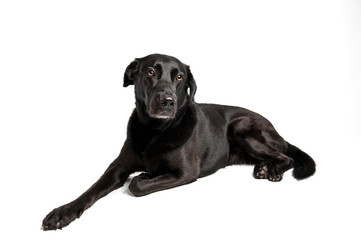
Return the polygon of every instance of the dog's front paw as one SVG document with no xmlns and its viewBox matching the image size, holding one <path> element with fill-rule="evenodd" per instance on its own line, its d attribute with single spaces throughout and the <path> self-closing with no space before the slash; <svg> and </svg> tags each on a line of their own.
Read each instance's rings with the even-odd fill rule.
<svg viewBox="0 0 361 240">
<path fill-rule="evenodd" d="M 133 178 L 128 188 L 133 195 L 137 197 L 143 196 L 149 193 L 144 190 L 146 188 L 150 186 L 148 185 L 152 185 L 152 182 L 148 181 L 152 178 L 152 175 L 149 173 L 144 172 L 146 173 L 141 173 L 141 174 Z"/>
<path fill-rule="evenodd" d="M 77 218 L 79 218 L 82 214 L 84 210 L 70 203 L 71 204 L 67 204 L 55 209 L 48 214 L 44 219 L 42 224 L 42 228 L 44 231 L 62 229 L 62 228 L 67 226 L 68 225 Z"/>
</svg>

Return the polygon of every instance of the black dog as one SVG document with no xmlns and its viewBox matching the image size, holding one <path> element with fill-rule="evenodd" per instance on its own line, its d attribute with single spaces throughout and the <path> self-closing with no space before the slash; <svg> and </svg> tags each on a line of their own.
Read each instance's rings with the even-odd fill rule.
<svg viewBox="0 0 361 240">
<path fill-rule="evenodd" d="M 189 67 L 173 57 L 155 54 L 134 61 L 127 67 L 124 76 L 124 87 L 135 85 L 136 107 L 129 120 L 127 138 L 119 155 L 95 184 L 77 199 L 50 212 L 43 221 L 43 230 L 50 230 L 61 229 L 81 216 L 83 212 L 99 199 L 114 190 L 122 186 L 131 173 L 142 171 L 143 173 L 133 179 L 128 187 L 135 196 L 143 196 L 158 191 L 186 184 L 213 173 L 220 169 L 233 164 L 255 164 L 254 177 L 258 179 L 267 179 L 275 182 L 281 180 L 284 172 L 293 167 L 293 176 L 297 179 L 303 179 L 315 174 L 315 164 L 311 157 L 286 141 L 278 134 L 270 122 L 259 114 L 237 107 L 195 103 L 196 84 Z"/>
</svg>

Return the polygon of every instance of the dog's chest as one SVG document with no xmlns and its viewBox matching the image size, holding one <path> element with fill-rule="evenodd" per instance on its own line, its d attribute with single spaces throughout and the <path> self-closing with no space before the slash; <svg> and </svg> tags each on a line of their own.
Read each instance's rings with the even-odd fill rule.
<svg viewBox="0 0 361 240">
<path fill-rule="evenodd" d="M 142 133 L 132 137 L 132 141 L 133 145 L 138 153 L 141 153 L 142 157 L 147 158 L 152 158 L 156 157 L 161 158 L 159 157 L 165 156 L 174 151 L 178 148 L 183 145 L 186 140 L 185 138 L 181 143 L 180 139 L 169 133 L 153 133 L 145 131 L 142 131 Z"/>
<path fill-rule="evenodd" d="M 184 120 L 177 124 L 171 124 L 165 128 L 160 130 L 155 128 L 154 124 L 144 124 L 139 121 L 139 119 L 134 112 L 130 119 L 128 126 L 128 138 L 136 151 L 146 157 L 158 156 L 164 154 L 172 152 L 180 148 L 191 138 L 193 134 L 193 130 L 197 120 L 193 117 L 187 117 L 182 119 Z"/>
</svg>

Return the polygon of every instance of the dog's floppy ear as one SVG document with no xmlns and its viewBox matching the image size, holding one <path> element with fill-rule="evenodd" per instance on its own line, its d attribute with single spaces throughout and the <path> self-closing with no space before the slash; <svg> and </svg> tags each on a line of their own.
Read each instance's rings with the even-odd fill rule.
<svg viewBox="0 0 361 240">
<path fill-rule="evenodd" d="M 194 98 L 197 88 L 197 86 L 192 74 L 190 70 L 190 68 L 187 64 L 186 66 L 187 74 L 187 87 L 189 87 L 190 91 L 190 99 L 193 103 L 194 102 Z"/>
<path fill-rule="evenodd" d="M 130 63 L 126 69 L 124 74 L 124 78 L 123 87 L 126 87 L 130 85 L 134 85 L 134 80 L 138 72 L 139 66 L 139 61 L 140 60 L 136 59 Z"/>
</svg>

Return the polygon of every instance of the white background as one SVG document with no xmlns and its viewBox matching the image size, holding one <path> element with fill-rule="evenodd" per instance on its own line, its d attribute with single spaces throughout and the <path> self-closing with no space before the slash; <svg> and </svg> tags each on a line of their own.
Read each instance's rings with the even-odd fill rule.
<svg viewBox="0 0 361 240">
<path fill-rule="evenodd" d="M 0 188 L 0 239 L 7 239 L 210 239 L 346 239 L 360 239 L 360 186 L 361 108 L 361 1 L 222 1 L 0 1 Z M 40 228 L 42 220 L 49 211 L 76 198 L 95 182 L 119 152 L 125 138 L 127 121 L 134 106 L 133 87 L 122 88 L 123 72 L 132 60 L 155 52 L 173 55 L 190 66 L 198 84 L 197 101 L 242 106 L 260 113 L 269 119 L 284 138 L 310 154 L 317 163 L 317 174 L 308 180 L 296 181 L 289 171 L 280 184 L 253 179 L 251 166 L 229 167 L 189 185 L 137 198 L 130 195 L 126 186 L 102 199 L 68 227 L 57 232 L 42 232 Z"/>
</svg>

